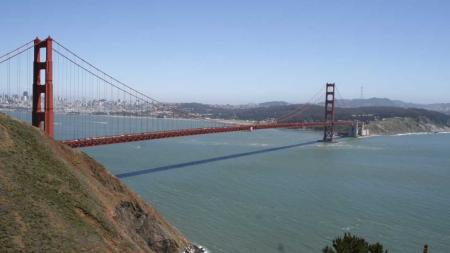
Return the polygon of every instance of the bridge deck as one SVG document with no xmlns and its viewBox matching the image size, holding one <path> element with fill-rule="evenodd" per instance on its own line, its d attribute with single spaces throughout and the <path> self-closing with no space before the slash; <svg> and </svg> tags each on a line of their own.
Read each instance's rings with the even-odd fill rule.
<svg viewBox="0 0 450 253">
<path fill-rule="evenodd" d="M 122 143 L 138 141 L 150 140 L 168 138 L 186 136 L 219 133 L 255 130 L 279 128 L 292 128 L 315 127 L 323 127 L 330 124 L 330 122 L 303 122 L 301 123 L 278 123 L 264 124 L 242 125 L 223 127 L 201 128 L 185 129 L 165 131 L 130 134 L 87 138 L 72 140 L 67 140 L 62 142 L 74 148 L 87 147 L 102 145 Z M 338 126 L 352 125 L 353 121 L 335 121 L 333 125 Z"/>
</svg>

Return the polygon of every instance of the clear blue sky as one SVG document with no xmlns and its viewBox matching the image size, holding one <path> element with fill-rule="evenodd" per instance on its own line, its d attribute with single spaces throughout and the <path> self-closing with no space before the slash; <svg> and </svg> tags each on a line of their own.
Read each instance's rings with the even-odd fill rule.
<svg viewBox="0 0 450 253">
<path fill-rule="evenodd" d="M 0 52 L 4 52 L 38 36 L 43 37 L 50 35 L 106 71 L 152 96 L 164 101 L 194 101 L 212 103 L 229 103 L 233 104 L 279 100 L 298 102 L 306 101 L 326 82 L 336 82 L 342 95 L 347 98 L 359 97 L 360 85 L 364 85 L 365 97 L 386 97 L 415 102 L 450 102 L 450 1 L 423 0 L 419 1 L 411 0 L 299 1 L 243 1 L 180 0 L 142 1 L 2 1 L 1 6 L 0 24 L 2 29 Z"/>
</svg>

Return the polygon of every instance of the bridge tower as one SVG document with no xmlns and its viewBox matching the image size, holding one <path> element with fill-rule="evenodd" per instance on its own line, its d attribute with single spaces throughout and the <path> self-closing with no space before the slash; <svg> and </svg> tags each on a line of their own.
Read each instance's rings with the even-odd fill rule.
<svg viewBox="0 0 450 253">
<path fill-rule="evenodd" d="M 44 131 L 48 136 L 53 137 L 54 133 L 53 126 L 54 115 L 53 110 L 53 82 L 52 49 L 53 38 L 49 37 L 43 41 L 38 38 L 34 39 L 34 53 L 33 76 L 33 92 L 32 115 L 32 125 L 39 128 L 44 127 Z M 41 49 L 45 47 L 45 61 L 41 61 Z M 43 78 L 45 78 L 44 84 L 40 82 Z"/>
<path fill-rule="evenodd" d="M 335 83 L 327 83 L 326 86 L 325 107 L 325 121 L 324 134 L 323 141 L 326 142 L 332 142 L 333 140 L 334 132 L 335 110 Z"/>
</svg>

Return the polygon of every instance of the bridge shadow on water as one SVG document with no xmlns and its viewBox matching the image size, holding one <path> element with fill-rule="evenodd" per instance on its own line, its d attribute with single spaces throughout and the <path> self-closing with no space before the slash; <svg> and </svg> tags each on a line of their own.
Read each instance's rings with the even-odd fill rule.
<svg viewBox="0 0 450 253">
<path fill-rule="evenodd" d="M 254 155 L 288 149 L 309 145 L 319 142 L 317 141 L 309 141 L 307 142 L 290 145 L 276 147 L 258 150 L 240 153 L 233 154 L 224 156 L 215 157 L 201 160 L 193 161 L 182 163 L 169 165 L 153 168 L 129 172 L 124 173 L 116 174 L 116 177 L 120 178 L 124 178 L 153 173 L 182 168 L 197 165 L 209 163 L 218 161 L 225 160 Z"/>
</svg>

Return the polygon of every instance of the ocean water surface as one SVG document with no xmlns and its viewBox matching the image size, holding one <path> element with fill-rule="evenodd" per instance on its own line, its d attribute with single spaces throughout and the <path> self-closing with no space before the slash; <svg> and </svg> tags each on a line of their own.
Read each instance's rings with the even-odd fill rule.
<svg viewBox="0 0 450 253">
<path fill-rule="evenodd" d="M 372 242 L 379 241 L 393 253 L 405 253 L 422 252 L 423 244 L 429 244 L 431 253 L 450 253 L 450 134 L 403 135 L 340 139 L 337 143 L 327 144 L 315 142 L 322 137 L 320 132 L 293 130 L 271 130 L 229 133 L 185 137 L 93 147 L 82 149 L 105 166 L 156 208 L 189 239 L 202 245 L 214 253 L 225 252 L 271 253 L 276 252 L 320 252 L 324 246 L 331 244 L 332 239 L 346 232 L 357 234 Z M 117 117 L 84 115 L 81 122 L 76 115 L 56 114 L 56 137 L 61 139 L 94 135 L 117 134 L 133 126 L 136 132 L 142 124 L 142 120 Z M 29 112 L 5 111 L 14 116 L 29 121 Z M 157 118 L 157 126 L 162 128 L 175 122 Z M 179 123 L 180 128 L 200 123 L 182 119 Z"/>
<path fill-rule="evenodd" d="M 450 134 L 388 136 L 353 139 L 341 139 L 336 143 L 328 145 L 316 142 L 321 136 L 319 132 L 291 130 L 262 130 L 258 131 L 196 136 L 87 148 L 83 150 L 100 162 L 160 211 L 166 218 L 191 240 L 204 246 L 212 252 L 318 252 L 336 236 L 349 232 L 362 236 L 372 242 L 380 241 L 392 252 L 421 252 L 423 245 L 429 243 L 431 252 L 450 252 Z"/>
</svg>

